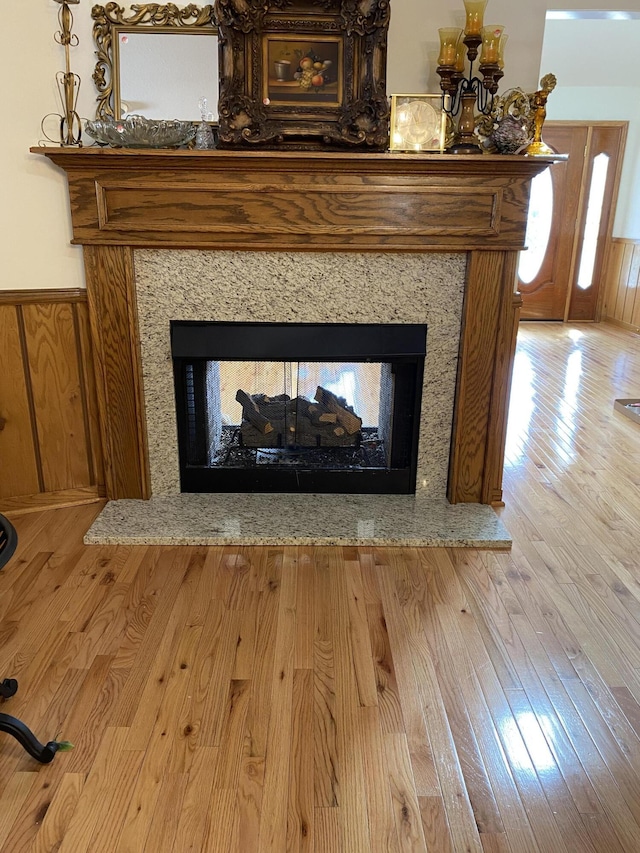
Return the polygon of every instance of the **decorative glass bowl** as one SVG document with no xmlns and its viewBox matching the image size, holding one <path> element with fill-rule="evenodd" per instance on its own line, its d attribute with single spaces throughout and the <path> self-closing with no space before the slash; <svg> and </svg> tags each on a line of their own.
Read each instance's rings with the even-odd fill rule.
<svg viewBox="0 0 640 853">
<path fill-rule="evenodd" d="M 101 119 L 86 122 L 86 131 L 97 143 L 114 147 L 137 148 L 174 148 L 188 144 L 196 135 L 196 126 L 190 121 L 149 119 L 139 115 L 130 115 L 122 119 Z"/>
</svg>

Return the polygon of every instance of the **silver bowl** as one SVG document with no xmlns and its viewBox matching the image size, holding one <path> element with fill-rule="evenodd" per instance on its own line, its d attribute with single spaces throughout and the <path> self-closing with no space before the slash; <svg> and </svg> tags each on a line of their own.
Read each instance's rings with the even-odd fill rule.
<svg viewBox="0 0 640 853">
<path fill-rule="evenodd" d="M 148 119 L 140 115 L 131 115 L 122 119 L 100 119 L 93 121 L 87 121 L 85 126 L 87 134 L 100 144 L 115 147 L 138 148 L 172 148 L 185 145 L 193 139 L 196 133 L 196 127 L 192 122 L 176 120 L 160 120 Z"/>
</svg>

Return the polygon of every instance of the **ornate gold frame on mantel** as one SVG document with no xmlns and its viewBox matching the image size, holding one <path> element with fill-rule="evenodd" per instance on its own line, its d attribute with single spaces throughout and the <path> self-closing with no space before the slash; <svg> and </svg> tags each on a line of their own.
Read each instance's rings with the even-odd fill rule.
<svg viewBox="0 0 640 853">
<path fill-rule="evenodd" d="M 93 33 L 97 58 L 93 79 L 98 92 L 96 118 L 101 119 L 115 118 L 118 114 L 118 98 L 119 74 L 117 58 L 118 34 L 125 32 L 136 32 L 138 28 L 168 33 L 193 31 L 204 32 L 209 29 L 213 35 L 217 32 L 214 16 L 213 5 L 200 6 L 192 4 L 179 9 L 175 4 L 160 5 L 156 3 L 133 5 L 130 13 L 113 1 L 103 6 L 97 5 L 92 8 L 91 15 L 94 20 Z"/>
<path fill-rule="evenodd" d="M 215 13 L 219 31 L 220 61 L 219 138 L 221 147 L 322 148 L 339 146 L 372 150 L 385 150 L 388 143 L 389 104 L 386 95 L 387 36 L 390 12 L 390 0 L 215 0 Z M 330 64 L 329 86 L 305 80 L 306 63 L 311 63 L 320 78 Z M 289 65 L 289 73 L 281 76 L 276 67 Z"/>
</svg>

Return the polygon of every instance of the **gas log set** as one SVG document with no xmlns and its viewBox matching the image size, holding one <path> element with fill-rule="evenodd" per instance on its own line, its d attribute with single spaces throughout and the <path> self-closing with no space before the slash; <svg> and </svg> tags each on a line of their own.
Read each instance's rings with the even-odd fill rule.
<svg viewBox="0 0 640 853">
<path fill-rule="evenodd" d="M 241 440 L 243 446 L 255 448 L 276 447 L 344 447 L 360 445 L 362 420 L 344 398 L 338 396 L 318 385 L 313 402 L 302 396 L 292 398 L 287 393 L 271 397 L 264 394 L 249 394 L 240 389 L 235 398 L 242 406 Z"/>
</svg>

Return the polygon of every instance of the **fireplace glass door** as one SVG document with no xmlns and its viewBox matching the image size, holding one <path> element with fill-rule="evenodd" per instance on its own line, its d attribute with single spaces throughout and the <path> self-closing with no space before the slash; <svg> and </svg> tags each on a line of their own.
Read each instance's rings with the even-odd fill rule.
<svg viewBox="0 0 640 853">
<path fill-rule="evenodd" d="M 417 443 L 426 336 L 426 326 L 389 325 L 381 326 L 334 324 L 233 324 L 173 322 L 172 340 L 182 492 L 280 492 L 407 493 L 415 491 Z"/>
</svg>

